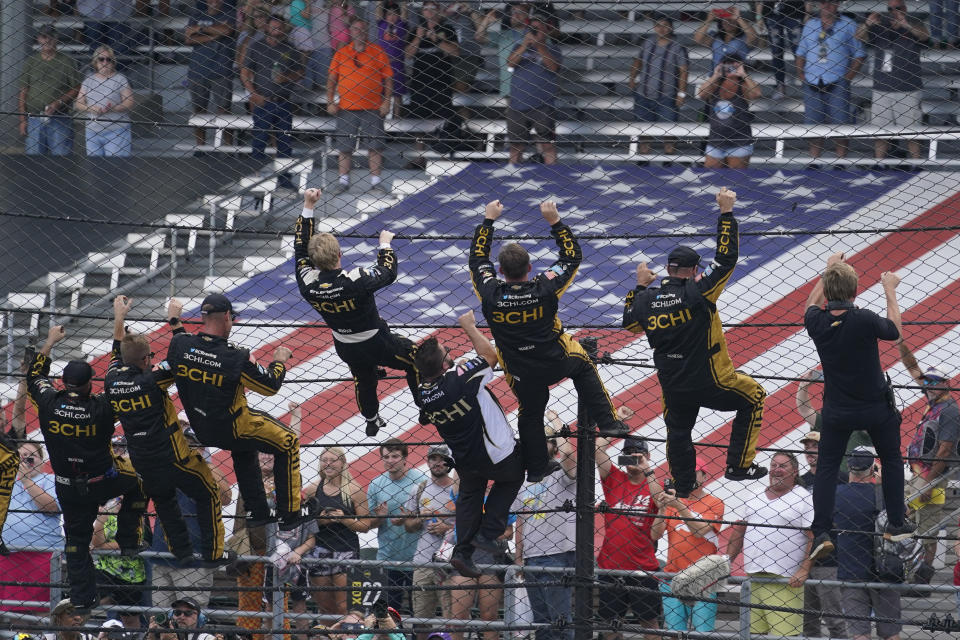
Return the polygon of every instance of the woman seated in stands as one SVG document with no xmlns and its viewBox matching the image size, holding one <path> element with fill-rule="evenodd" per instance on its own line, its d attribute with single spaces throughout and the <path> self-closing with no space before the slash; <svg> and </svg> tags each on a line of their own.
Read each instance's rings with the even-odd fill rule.
<svg viewBox="0 0 960 640">
<path fill-rule="evenodd" d="M 711 76 L 698 90 L 698 98 L 706 103 L 710 128 L 705 153 L 704 168 L 747 168 L 753 151 L 753 143 L 749 103 L 761 96 L 761 89 L 748 74 L 741 57 L 735 54 L 728 54 L 722 58 Z"/>
<path fill-rule="evenodd" d="M 738 54 L 742 60 L 746 60 L 749 50 L 757 45 L 758 39 L 756 32 L 750 22 L 741 16 L 739 8 L 735 6 L 726 8 L 719 8 L 708 11 L 704 21 L 694 34 L 693 38 L 697 44 L 710 48 L 712 53 L 712 64 L 715 68 L 724 56 L 730 54 Z M 717 21 L 717 32 L 712 35 L 708 33 L 713 22 Z"/>
</svg>

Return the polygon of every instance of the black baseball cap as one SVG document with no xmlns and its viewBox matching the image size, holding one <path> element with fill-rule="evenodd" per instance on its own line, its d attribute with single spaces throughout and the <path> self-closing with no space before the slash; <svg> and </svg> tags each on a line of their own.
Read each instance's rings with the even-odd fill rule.
<svg viewBox="0 0 960 640">
<path fill-rule="evenodd" d="M 82 360 L 72 360 L 63 368 L 62 381 L 67 387 L 81 387 L 87 384 L 93 378 L 93 370 L 90 364 Z"/>
<path fill-rule="evenodd" d="M 690 247 L 681 245 L 672 250 L 668 256 L 668 266 L 685 268 L 683 267 L 689 267 L 700 266 L 701 257 L 697 252 Z"/>
<path fill-rule="evenodd" d="M 648 453 L 649 451 L 647 441 L 642 436 L 632 435 L 624 438 L 622 450 L 624 455 L 639 453 Z"/>
<path fill-rule="evenodd" d="M 860 446 L 854 449 L 849 455 L 847 459 L 847 463 L 848 469 L 859 471 L 865 470 L 871 468 L 875 461 L 875 453 L 866 447 Z"/>
<path fill-rule="evenodd" d="M 53 25 L 45 24 L 40 27 L 37 32 L 36 36 L 39 37 L 44 36 L 56 39 L 58 35 L 56 30 Z"/>
<path fill-rule="evenodd" d="M 233 311 L 231 302 L 222 294 L 216 292 L 205 297 L 202 303 L 201 308 L 202 314 L 226 312 L 231 312 Z"/>
<path fill-rule="evenodd" d="M 199 613 L 201 612 L 201 608 L 197 601 L 191 597 L 181 597 L 173 602 L 171 606 L 175 607 L 179 605 L 183 605 L 188 607 Z"/>
</svg>

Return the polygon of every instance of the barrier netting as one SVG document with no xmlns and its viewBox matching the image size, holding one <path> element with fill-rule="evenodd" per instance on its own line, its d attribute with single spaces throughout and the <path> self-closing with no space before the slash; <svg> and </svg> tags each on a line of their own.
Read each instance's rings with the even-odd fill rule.
<svg viewBox="0 0 960 640">
<path fill-rule="evenodd" d="M 760 0 L 754 3 L 588 0 L 547 2 L 307 0 L 7 0 L 0 7 L 0 88 L 3 256 L 0 289 L 0 424 L 19 453 L 18 469 L 0 461 L 0 503 L 10 496 L 0 561 L 0 619 L 17 638 L 255 638 L 494 638 L 736 637 L 922 637 L 955 630 L 960 415 L 949 397 L 960 384 L 960 236 L 958 111 L 960 17 L 957 2 Z M 115 296 L 133 299 L 125 330 L 147 336 L 156 365 L 168 357 L 170 298 L 179 299 L 187 332 L 201 330 L 201 301 L 222 292 L 235 311 L 230 341 L 248 349 L 263 376 L 283 346 L 292 352 L 280 391 L 250 385 L 248 404 L 298 436 L 302 498 L 312 511 L 297 529 L 251 526 L 237 488 L 249 485 L 251 466 L 236 472 L 231 453 L 198 440 L 176 385 L 169 390 L 193 470 L 210 467 L 222 507 L 228 561 L 214 568 L 173 558 L 154 503 L 146 508 L 142 552 L 120 555 L 119 500 L 106 501 L 92 526 L 98 606 L 73 616 L 63 520 L 74 479 L 55 477 L 26 378 L 52 327 L 63 325 L 66 337 L 52 347 L 50 377 L 56 386 L 68 360 L 85 359 L 93 367 L 93 392 L 102 392 L 113 341 Z M 379 312 L 394 333 L 416 344 L 437 337 L 455 359 L 476 355 L 457 318 L 472 308 L 488 337 L 467 264 L 488 201 L 502 201 L 492 251 L 518 241 L 545 282 L 565 274 L 540 203 L 553 202 L 582 249 L 582 264 L 558 303 L 564 330 L 584 346 L 632 439 L 603 438 L 587 427 L 571 380 L 552 386 L 544 422 L 549 454 L 561 467 L 541 482 L 522 484 L 496 550 L 475 550 L 480 577 L 466 577 L 451 566 L 460 480 L 436 427 L 425 422 L 400 369 L 378 370 L 379 433 L 367 437 L 354 377 L 321 313 L 341 310 L 307 303 L 297 287 L 294 251 L 307 188 L 323 190 L 313 209 L 314 231 L 335 234 L 351 281 L 384 274 L 383 246 L 394 248 L 399 276 L 375 293 Z M 671 490 L 661 389 L 648 337 L 622 328 L 623 308 L 642 264 L 665 277 L 669 252 L 681 243 L 695 249 L 709 274 L 731 239 L 717 232 L 717 192 L 735 190 L 740 259 L 716 302 L 732 364 L 767 393 L 755 458 L 770 474 L 744 483 L 725 479 L 733 413 L 701 408 L 693 430 L 698 488 L 686 499 Z M 839 475 L 832 554 L 809 561 L 824 382 L 820 358 L 802 319 L 829 255 L 838 253 L 859 275 L 856 304 L 884 317 L 890 304 L 888 271 L 897 273 L 902 340 L 880 342 L 879 357 L 899 412 L 908 520 L 918 525 L 914 538 L 884 544 L 880 467 L 869 433 L 854 431 Z M 202 554 L 203 509 L 182 491 L 176 496 L 196 554 Z M 516 430 L 518 400 L 499 367 L 488 387 Z M 271 509 L 277 507 L 274 457 L 261 453 L 258 466 Z M 649 317 L 648 333 L 685 320 L 667 312 Z M 117 423 L 113 452 L 125 457 L 127 432 Z M 86 437 L 78 425 L 57 423 L 62 437 Z"/>
</svg>

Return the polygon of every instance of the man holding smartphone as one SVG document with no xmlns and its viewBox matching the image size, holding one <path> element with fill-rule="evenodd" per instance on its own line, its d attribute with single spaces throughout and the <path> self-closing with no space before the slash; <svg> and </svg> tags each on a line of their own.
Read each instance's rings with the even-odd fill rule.
<svg viewBox="0 0 960 640">
<path fill-rule="evenodd" d="M 659 567 L 651 532 L 655 519 L 650 517 L 658 513 L 657 503 L 664 490 L 656 480 L 654 471 L 650 465 L 649 449 L 646 440 L 640 436 L 632 435 L 624 438 L 621 456 L 617 458 L 618 465 L 614 466 L 609 455 L 610 439 L 597 438 L 596 462 L 603 489 L 605 501 L 610 510 L 604 513 L 604 541 L 597 559 L 597 566 L 601 569 L 657 571 Z M 625 617 L 630 610 L 639 621 L 639 626 L 649 629 L 659 629 L 658 619 L 663 611 L 657 579 L 644 575 L 627 578 L 600 576 L 601 590 L 598 617 L 603 620 Z M 603 634 L 603 640 L 613 640 L 622 636 L 618 631 Z"/>
</svg>

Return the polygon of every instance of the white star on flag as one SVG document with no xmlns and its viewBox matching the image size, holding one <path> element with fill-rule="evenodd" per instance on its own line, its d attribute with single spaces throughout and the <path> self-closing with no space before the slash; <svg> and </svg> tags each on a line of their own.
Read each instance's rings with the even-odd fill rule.
<svg viewBox="0 0 960 640">
<path fill-rule="evenodd" d="M 785 198 L 812 198 L 817 197 L 817 192 L 821 189 L 814 189 L 804 186 L 796 186 L 789 189 L 775 189 L 774 192 L 779 194 Z"/>
<path fill-rule="evenodd" d="M 803 178 L 803 176 L 799 175 L 788 176 L 784 175 L 782 171 L 777 170 L 774 174 L 757 182 L 757 186 L 773 186 L 792 185 L 794 182 Z"/>
<path fill-rule="evenodd" d="M 444 204 L 447 204 L 453 201 L 462 202 L 471 202 L 475 201 L 484 195 L 481 193 L 472 193 L 461 190 L 454 193 L 446 194 L 441 193 L 434 196 L 436 200 L 437 200 Z"/>
</svg>

